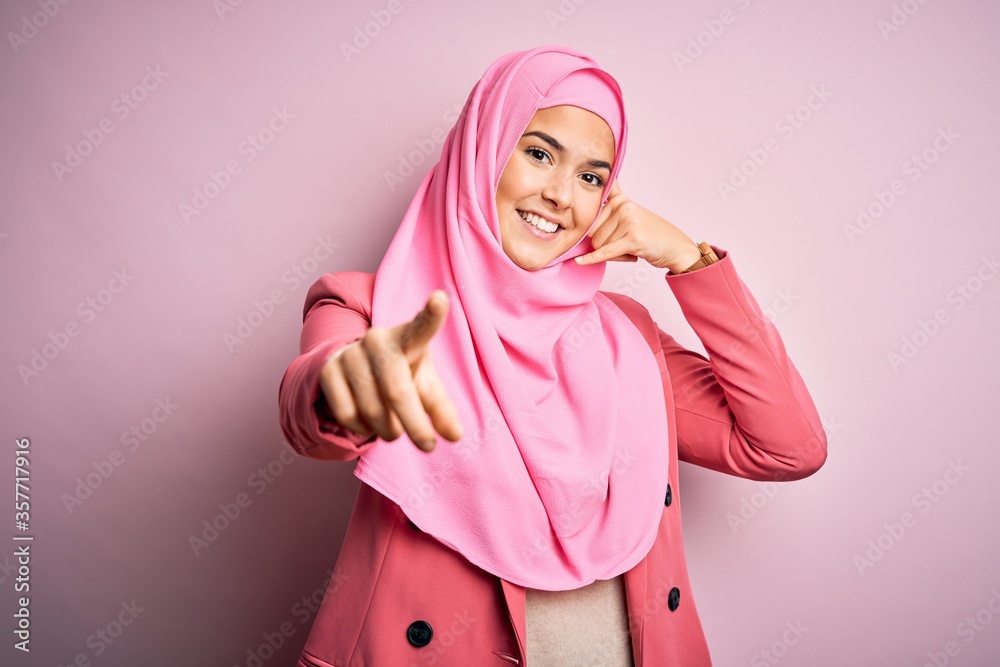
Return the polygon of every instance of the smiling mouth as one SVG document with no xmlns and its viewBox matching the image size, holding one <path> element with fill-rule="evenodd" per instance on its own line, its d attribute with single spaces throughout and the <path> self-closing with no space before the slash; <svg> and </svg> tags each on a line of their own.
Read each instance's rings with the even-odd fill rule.
<svg viewBox="0 0 1000 667">
<path fill-rule="evenodd" d="M 532 213 L 516 209 L 519 216 L 527 223 L 543 233 L 553 235 L 563 228 L 559 225 L 548 221 Z"/>
</svg>

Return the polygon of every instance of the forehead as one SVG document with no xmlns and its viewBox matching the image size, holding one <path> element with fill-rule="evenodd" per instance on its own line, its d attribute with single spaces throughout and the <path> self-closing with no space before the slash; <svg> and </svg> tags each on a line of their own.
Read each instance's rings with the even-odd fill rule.
<svg viewBox="0 0 1000 667">
<path fill-rule="evenodd" d="M 542 131 L 554 138 L 571 153 L 579 153 L 588 157 L 600 157 L 609 161 L 613 160 L 615 150 L 613 133 L 606 121 L 600 116 L 588 110 L 570 105 L 561 105 L 537 110 L 530 121 L 525 132 Z"/>
</svg>

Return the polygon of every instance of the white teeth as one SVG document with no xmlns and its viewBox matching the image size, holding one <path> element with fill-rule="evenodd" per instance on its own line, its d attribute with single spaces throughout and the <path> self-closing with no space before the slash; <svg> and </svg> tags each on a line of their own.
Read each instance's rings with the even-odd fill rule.
<svg viewBox="0 0 1000 667">
<path fill-rule="evenodd" d="M 532 213 L 529 213 L 518 210 L 518 214 L 527 222 L 535 226 L 548 233 L 553 233 L 559 229 L 559 225 L 550 222 Z"/>
</svg>

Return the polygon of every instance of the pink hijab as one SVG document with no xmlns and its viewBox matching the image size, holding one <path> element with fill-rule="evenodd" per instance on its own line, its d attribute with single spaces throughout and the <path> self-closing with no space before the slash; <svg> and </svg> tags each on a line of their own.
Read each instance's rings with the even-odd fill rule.
<svg viewBox="0 0 1000 667">
<path fill-rule="evenodd" d="M 432 360 L 463 425 L 463 438 L 454 444 L 439 436 L 434 452 L 420 452 L 405 433 L 393 443 L 378 441 L 359 459 L 354 475 L 398 504 L 418 527 L 486 571 L 517 585 L 546 590 L 569 590 L 621 574 L 639 563 L 652 546 L 663 509 L 669 454 L 666 410 L 659 369 L 646 340 L 625 314 L 599 291 L 606 264 L 578 265 L 571 259 L 594 250 L 587 235 L 541 270 L 527 271 L 516 265 L 502 249 L 495 196 L 501 173 L 535 110 L 568 103 L 592 111 L 607 121 L 615 137 L 616 153 L 604 200 L 622 164 L 628 128 L 619 86 L 592 58 L 567 47 L 545 46 L 497 58 L 474 87 L 435 164 L 420 185 L 378 269 L 374 285 L 372 324 L 389 327 L 412 319 L 437 287 L 449 293 L 450 310 L 445 324 L 431 342 Z"/>
</svg>

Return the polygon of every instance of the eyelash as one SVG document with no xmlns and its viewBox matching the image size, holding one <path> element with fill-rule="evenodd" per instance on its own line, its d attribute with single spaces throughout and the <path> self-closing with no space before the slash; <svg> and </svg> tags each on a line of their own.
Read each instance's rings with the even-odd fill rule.
<svg viewBox="0 0 1000 667">
<path fill-rule="evenodd" d="M 534 151 L 542 153 L 551 160 L 551 155 L 545 150 L 536 146 L 532 146 L 525 149 L 525 152 L 533 159 L 537 161 L 542 161 L 530 154 Z M 603 189 L 606 181 L 600 176 L 591 172 L 587 172 L 587 175 L 593 176 L 597 181 L 587 185 L 593 185 Z"/>
</svg>

